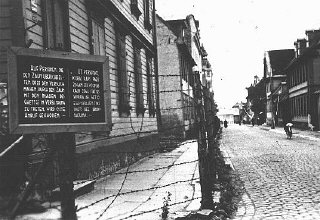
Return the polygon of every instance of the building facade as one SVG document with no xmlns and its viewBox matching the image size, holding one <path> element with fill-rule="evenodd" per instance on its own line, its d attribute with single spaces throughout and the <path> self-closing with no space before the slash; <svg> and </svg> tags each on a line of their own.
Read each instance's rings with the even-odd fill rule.
<svg viewBox="0 0 320 220">
<path fill-rule="evenodd" d="M 276 108 L 273 104 L 273 99 L 272 95 L 276 89 L 280 86 L 282 82 L 285 82 L 287 78 L 286 74 L 284 70 L 289 63 L 294 57 L 294 49 L 285 49 L 283 50 L 274 50 L 265 52 L 264 59 L 264 74 L 265 82 L 266 90 L 265 88 L 267 102 L 266 103 L 266 123 L 274 127 L 277 121 Z"/>
<path fill-rule="evenodd" d="M 295 57 L 287 68 L 286 71 L 288 77 L 287 81 L 288 85 L 288 91 L 290 110 L 290 115 L 295 125 L 305 128 L 316 129 L 320 129 L 320 123 L 319 119 L 320 111 L 319 107 L 320 103 L 319 97 L 320 91 L 320 60 L 319 51 L 320 30 L 311 30 L 306 32 L 306 39 L 298 39 L 295 43 L 296 50 L 295 51 Z"/>
<path fill-rule="evenodd" d="M 247 87 L 248 95 L 246 98 L 247 99 L 246 108 L 243 108 L 245 114 L 241 114 L 244 116 L 243 118 L 246 123 L 251 123 L 253 120 L 253 123 L 258 124 L 262 124 L 266 122 L 266 95 L 265 88 L 266 90 L 265 78 L 259 79 L 259 77 L 255 75 L 254 79 L 254 83 L 249 86 L 251 87 Z"/>
<path fill-rule="evenodd" d="M 190 28 L 187 20 L 164 21 L 158 14 L 156 17 L 158 54 L 159 68 L 159 89 L 161 112 L 161 117 L 162 131 L 168 135 L 173 134 L 179 138 L 186 138 L 192 131 L 195 117 L 193 100 L 194 78 L 192 68 L 196 65 L 187 42 L 188 37 L 187 33 Z"/>
<path fill-rule="evenodd" d="M 108 74 L 109 86 L 106 90 L 110 93 L 110 104 L 105 111 L 110 111 L 112 123 L 109 132 L 95 132 L 88 131 L 75 133 L 76 146 L 77 170 L 76 177 L 81 179 L 96 178 L 114 171 L 135 161 L 145 155 L 153 152 L 158 146 L 158 128 L 157 117 L 158 101 L 157 52 L 155 37 L 155 0 L 149 0 L 58 0 L 54 1 L 46 0 L 29 0 L 17 1 L 1 0 L 1 22 L 0 49 L 1 55 L 0 78 L 1 106 L 6 108 L 8 70 L 7 65 L 7 52 L 12 46 L 49 51 L 64 51 L 71 54 L 80 54 L 88 57 L 96 55 L 108 58 L 108 71 L 103 74 Z M 46 148 L 50 148 L 52 138 L 50 134 L 39 135 L 34 134 L 29 136 L 33 151 L 29 154 L 45 154 Z M 3 139 L 11 139 L 11 135 L 4 129 L 1 134 Z M 41 139 L 41 150 L 34 146 Z M 4 121 L 2 127 L 6 126 Z M 0 147 L 4 149 L 7 145 Z"/>
</svg>

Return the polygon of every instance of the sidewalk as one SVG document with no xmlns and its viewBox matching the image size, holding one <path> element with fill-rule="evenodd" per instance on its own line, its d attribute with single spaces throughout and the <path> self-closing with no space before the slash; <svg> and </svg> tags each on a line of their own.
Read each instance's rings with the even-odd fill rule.
<svg viewBox="0 0 320 220">
<path fill-rule="evenodd" d="M 78 219 L 149 219 L 161 219 L 162 209 L 166 200 L 169 204 L 169 214 L 168 219 L 173 219 L 178 217 L 187 215 L 190 211 L 196 211 L 200 209 L 200 200 L 201 194 L 199 180 L 197 142 L 189 142 L 184 143 L 179 147 L 170 152 L 162 153 L 158 153 L 143 159 L 132 165 L 97 181 L 93 191 L 89 193 L 76 198 L 77 213 Z M 44 213 L 18 216 L 17 219 L 60 219 L 60 208 L 59 203 L 56 203 L 57 208 L 50 208 Z"/>
<path fill-rule="evenodd" d="M 303 130 L 298 128 L 295 128 L 294 125 L 292 129 L 293 133 L 293 137 L 296 136 L 307 139 L 317 141 L 319 141 L 320 137 L 320 132 L 318 131 Z M 281 133 L 285 135 L 285 131 L 284 131 L 283 127 L 276 127 L 273 129 L 270 128 L 272 127 L 264 124 L 259 126 L 257 126 L 264 130 L 273 131 L 271 132 Z"/>
</svg>

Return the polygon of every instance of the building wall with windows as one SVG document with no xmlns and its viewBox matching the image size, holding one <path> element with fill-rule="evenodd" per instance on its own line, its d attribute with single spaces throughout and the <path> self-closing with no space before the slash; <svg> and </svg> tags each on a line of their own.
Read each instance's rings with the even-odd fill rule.
<svg viewBox="0 0 320 220">
<path fill-rule="evenodd" d="M 180 138 L 185 138 L 188 133 L 190 133 L 193 126 L 194 118 L 193 91 L 193 81 L 192 68 L 195 63 L 186 44 L 186 37 L 184 34 L 188 28 L 186 20 L 165 21 L 158 15 L 156 16 L 157 30 L 157 36 L 158 54 L 159 66 L 160 102 L 161 110 L 162 130 L 175 135 Z"/>
<path fill-rule="evenodd" d="M 95 177 L 101 175 L 101 169 L 103 174 L 113 171 L 134 161 L 146 153 L 150 153 L 158 148 L 158 129 L 156 109 L 157 93 L 156 46 L 154 40 L 154 0 L 111 0 L 107 1 L 97 0 L 32 0 L 18 1 L 0 0 L 1 10 L 1 21 L 0 50 L 1 54 L 0 79 L 1 85 L 5 85 L 7 81 L 6 52 L 9 46 L 17 46 L 43 50 L 56 50 L 82 54 L 106 56 L 109 60 L 109 74 L 111 99 L 112 127 L 110 132 L 95 132 L 75 133 L 77 157 L 82 162 L 78 164 L 78 178 L 84 178 Z"/>
<path fill-rule="evenodd" d="M 291 115 L 294 122 L 299 126 L 305 128 L 309 128 L 314 126 L 314 129 L 319 129 L 320 125 L 319 119 L 320 117 L 319 105 L 320 101 L 319 99 L 320 83 L 319 79 L 320 75 L 320 69 L 319 62 L 320 64 L 319 50 L 313 47 L 307 48 L 296 57 L 288 67 L 287 69 L 289 88 L 289 102 L 291 109 Z"/>
<path fill-rule="evenodd" d="M 266 124 L 273 126 L 277 125 L 277 118 L 276 113 L 277 109 L 277 105 L 274 105 L 273 101 L 274 97 L 273 96 L 275 91 L 280 87 L 282 82 L 285 82 L 287 78 L 286 74 L 285 69 L 290 62 L 294 57 L 294 49 L 284 49 L 282 50 L 278 50 L 266 51 L 264 57 L 264 74 L 266 90 Z"/>
</svg>

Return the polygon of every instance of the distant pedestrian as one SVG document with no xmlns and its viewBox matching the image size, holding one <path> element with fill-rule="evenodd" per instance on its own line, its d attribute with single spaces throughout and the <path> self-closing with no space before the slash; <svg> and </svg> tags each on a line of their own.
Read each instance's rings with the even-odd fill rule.
<svg viewBox="0 0 320 220">
<path fill-rule="evenodd" d="M 224 127 L 227 128 L 228 127 L 228 123 L 225 118 L 224 123 Z"/>
</svg>

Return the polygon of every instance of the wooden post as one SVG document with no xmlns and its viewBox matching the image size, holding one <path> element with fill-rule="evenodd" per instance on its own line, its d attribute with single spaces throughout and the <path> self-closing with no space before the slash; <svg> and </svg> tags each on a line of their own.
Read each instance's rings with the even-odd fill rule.
<svg viewBox="0 0 320 220">
<path fill-rule="evenodd" d="M 200 79 L 199 72 L 195 72 L 195 85 L 194 96 L 196 111 L 196 125 L 198 132 L 198 149 L 199 169 L 200 181 L 202 197 L 201 206 L 202 209 L 213 209 L 213 204 L 212 189 L 209 176 L 208 163 L 209 165 L 208 156 L 208 152 L 206 132 L 205 121 L 205 116 L 203 106 L 201 84 Z"/>
<path fill-rule="evenodd" d="M 54 135 L 54 143 L 56 146 L 58 154 L 59 173 L 60 187 L 61 211 L 61 215 L 62 219 L 68 219 L 72 220 L 77 219 L 75 204 L 75 199 L 73 189 L 73 185 L 75 166 L 75 138 L 74 134 L 70 133 L 58 133 Z"/>
<path fill-rule="evenodd" d="M 211 188 L 216 182 L 216 177 L 215 154 L 216 156 L 215 149 L 215 130 L 214 132 L 215 127 L 214 120 L 213 101 L 210 96 L 209 88 L 208 90 L 207 88 L 203 90 L 204 96 L 204 104 L 206 120 L 206 125 L 208 144 L 208 169 L 210 174 L 210 178 Z"/>
</svg>

